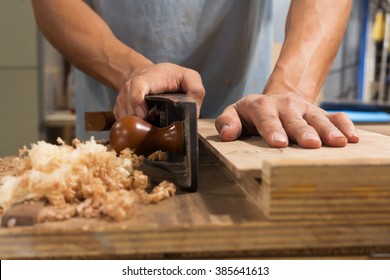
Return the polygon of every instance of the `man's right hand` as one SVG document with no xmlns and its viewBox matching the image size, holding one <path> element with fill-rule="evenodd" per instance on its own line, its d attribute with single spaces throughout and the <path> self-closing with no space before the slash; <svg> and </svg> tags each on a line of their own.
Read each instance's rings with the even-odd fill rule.
<svg viewBox="0 0 390 280">
<path fill-rule="evenodd" d="M 205 90 L 199 73 L 191 69 L 170 63 L 161 63 L 159 64 L 153 64 L 137 69 L 129 80 L 127 80 L 120 90 L 116 99 L 116 103 L 114 109 L 114 114 L 117 119 L 127 115 L 136 115 L 141 118 L 145 118 L 148 113 L 148 108 L 144 98 L 147 94 L 162 94 L 166 92 L 183 92 L 193 97 L 197 104 L 197 116 L 199 117 L 200 110 L 203 100 L 205 94 Z"/>
</svg>

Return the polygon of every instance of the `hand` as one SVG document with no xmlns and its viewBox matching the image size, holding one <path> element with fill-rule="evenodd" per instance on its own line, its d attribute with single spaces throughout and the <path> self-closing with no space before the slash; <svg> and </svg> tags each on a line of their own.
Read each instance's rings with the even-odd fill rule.
<svg viewBox="0 0 390 280">
<path fill-rule="evenodd" d="M 232 141 L 237 139 L 244 129 L 252 135 L 260 134 L 270 146 L 280 148 L 288 146 L 290 140 L 305 148 L 320 148 L 323 142 L 326 146 L 339 147 L 344 147 L 348 142 L 356 143 L 360 140 L 354 126 L 350 119 L 343 113 L 330 114 L 298 95 L 293 93 L 273 93 L 275 94 L 261 95 L 254 94 L 246 96 L 234 104 L 227 107 L 224 111 L 217 119 L 215 124 L 222 141 Z"/>
<path fill-rule="evenodd" d="M 116 99 L 116 103 L 114 109 L 114 114 L 117 119 L 127 115 L 136 115 L 141 118 L 145 118 L 148 114 L 148 108 L 144 99 L 145 95 L 152 94 L 158 94 L 166 92 L 184 92 L 193 97 L 197 104 L 197 113 L 198 117 L 205 93 L 201 78 L 198 72 L 193 70 L 169 63 L 162 63 L 160 64 L 152 64 L 137 70 L 127 82 L 122 86 Z"/>
</svg>

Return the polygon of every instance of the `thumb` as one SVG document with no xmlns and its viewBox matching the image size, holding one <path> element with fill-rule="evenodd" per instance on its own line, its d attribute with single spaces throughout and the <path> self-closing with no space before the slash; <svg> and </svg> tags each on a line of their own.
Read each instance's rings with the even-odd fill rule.
<svg viewBox="0 0 390 280">
<path fill-rule="evenodd" d="M 233 141 L 237 139 L 241 134 L 242 130 L 242 125 L 241 120 L 235 106 L 230 104 L 216 120 L 215 125 L 216 128 L 222 141 Z"/>
</svg>

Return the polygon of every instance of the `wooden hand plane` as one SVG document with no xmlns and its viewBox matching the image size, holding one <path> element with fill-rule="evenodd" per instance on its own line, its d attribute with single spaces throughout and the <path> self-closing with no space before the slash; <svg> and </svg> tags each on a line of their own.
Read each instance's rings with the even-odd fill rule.
<svg viewBox="0 0 390 280">
<path fill-rule="evenodd" d="M 185 94 L 166 93 L 168 94 L 148 95 L 144 97 L 150 110 L 147 119 L 143 120 L 134 116 L 127 116 L 120 119 L 116 120 L 112 112 L 85 112 L 85 129 L 88 131 L 99 131 L 110 130 L 110 145 L 118 153 L 125 148 L 129 148 L 134 150 L 136 154 L 147 156 L 155 151 L 160 150 L 168 152 L 168 161 L 157 163 L 166 169 L 171 171 L 175 178 L 176 183 L 184 190 L 191 191 L 196 191 L 198 182 L 198 144 L 196 102 L 192 98 Z"/>
</svg>

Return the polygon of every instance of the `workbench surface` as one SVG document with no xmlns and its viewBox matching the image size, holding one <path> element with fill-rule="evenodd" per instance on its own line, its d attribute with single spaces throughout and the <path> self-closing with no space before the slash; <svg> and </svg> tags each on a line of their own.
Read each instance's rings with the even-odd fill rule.
<svg viewBox="0 0 390 280">
<path fill-rule="evenodd" d="M 199 160 L 199 190 L 195 193 L 180 193 L 172 198 L 155 205 L 141 205 L 129 221 L 115 222 L 100 220 L 74 219 L 61 222 L 44 223 L 31 226 L 0 229 L 0 258 L 94 258 L 241 258 L 313 258 L 317 257 L 330 258 L 345 258 L 390 257 L 385 253 L 390 253 L 390 213 L 388 218 L 351 220 L 339 219 L 310 219 L 292 220 L 284 219 L 270 220 L 248 195 L 227 168 L 204 145 L 200 143 Z M 390 128 L 386 125 L 382 126 L 363 127 L 367 130 L 379 131 L 390 136 Z"/>
</svg>

